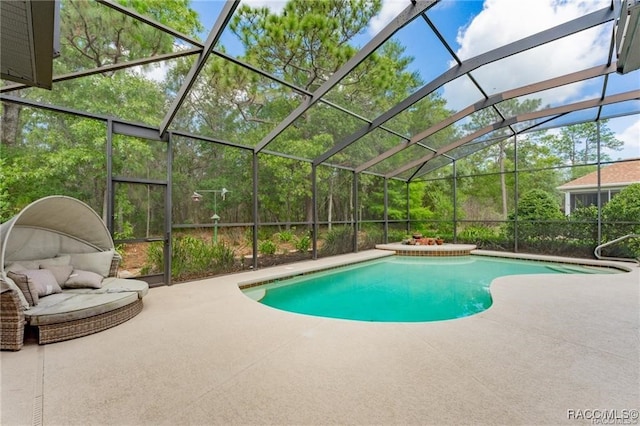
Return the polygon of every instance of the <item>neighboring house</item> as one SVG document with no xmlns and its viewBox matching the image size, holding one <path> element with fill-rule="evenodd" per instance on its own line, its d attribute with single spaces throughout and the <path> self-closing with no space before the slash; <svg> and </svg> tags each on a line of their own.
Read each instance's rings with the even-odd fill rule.
<svg viewBox="0 0 640 426">
<path fill-rule="evenodd" d="M 602 205 L 606 204 L 612 197 L 623 189 L 631 184 L 640 182 L 640 159 L 622 162 L 602 167 L 600 171 L 601 193 Z M 566 215 L 570 215 L 574 209 L 593 205 L 597 205 L 598 175 L 597 171 L 595 171 L 556 188 L 565 194 L 565 198 L 564 207 Z"/>
</svg>

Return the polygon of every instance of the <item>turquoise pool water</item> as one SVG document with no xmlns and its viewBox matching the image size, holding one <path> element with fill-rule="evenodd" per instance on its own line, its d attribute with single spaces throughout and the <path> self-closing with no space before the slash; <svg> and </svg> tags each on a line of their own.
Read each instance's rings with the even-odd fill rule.
<svg viewBox="0 0 640 426">
<path fill-rule="evenodd" d="M 612 270 L 579 266 L 473 256 L 439 258 L 394 256 L 383 259 L 284 280 L 265 286 L 243 290 L 247 295 L 271 307 L 292 312 L 317 316 L 365 321 L 390 322 L 412 322 L 435 321 L 465 317 L 485 310 L 491 306 L 492 300 L 489 287 L 492 280 L 501 276 L 521 274 L 597 273 L 616 273 Z"/>
</svg>

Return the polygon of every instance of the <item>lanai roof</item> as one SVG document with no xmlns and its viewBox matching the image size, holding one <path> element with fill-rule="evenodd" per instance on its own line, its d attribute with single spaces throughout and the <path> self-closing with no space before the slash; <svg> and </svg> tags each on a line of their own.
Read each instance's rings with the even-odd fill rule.
<svg viewBox="0 0 640 426">
<path fill-rule="evenodd" d="M 300 159 L 316 165 L 325 164 L 391 178 L 411 180 L 505 139 L 530 132 L 597 120 L 640 114 L 640 70 L 621 75 L 616 72 L 615 24 L 620 12 L 620 0 L 594 0 L 569 8 L 542 27 L 531 27 L 525 6 L 532 2 L 500 2 L 504 8 L 503 19 L 515 21 L 522 30 L 517 33 L 500 33 L 503 22 L 490 23 L 500 35 L 500 45 L 476 43 L 471 47 L 458 45 L 459 31 L 470 22 L 450 23 L 448 8 L 462 6 L 452 1 L 407 0 L 405 8 L 365 42 L 354 56 L 345 60 L 335 72 L 322 76 L 321 84 L 309 87 L 261 68 L 260 58 L 246 57 L 229 47 L 229 25 L 241 2 L 226 1 L 203 42 L 111 0 L 99 0 L 84 6 L 93 13 L 120 13 L 127 19 L 174 37 L 173 50 L 145 58 L 139 58 L 53 76 L 53 92 L 70 80 L 85 78 L 95 74 L 124 72 L 140 73 L 143 65 L 157 63 L 161 69 L 171 69 L 178 57 L 193 57 L 191 68 L 182 70 L 182 86 L 166 92 L 165 109 L 147 123 L 134 123 L 162 140 L 168 133 L 209 141 L 252 151 Z M 197 98 L 207 83 L 200 79 L 202 70 L 215 59 L 224 67 L 239 67 L 253 77 L 247 91 L 258 91 L 266 104 L 285 97 L 298 99 L 298 106 L 276 123 L 249 122 L 245 128 L 262 135 L 257 141 L 249 141 L 241 130 L 225 139 L 211 131 L 203 132 L 187 118 L 197 115 Z M 398 101 L 389 100 L 391 108 L 377 111 L 349 104 L 335 95 L 354 72 L 365 64 L 372 54 L 389 42 L 410 39 L 411 44 L 403 46 L 417 58 L 424 84 L 408 96 Z M 313 154 L 303 154 L 280 142 L 280 136 L 301 123 L 308 110 L 330 108 L 354 129 L 331 140 L 313 141 Z M 31 106 L 45 107 L 129 125 L 126 109 L 114 104 L 111 109 L 88 112 L 81 107 L 85 102 L 63 104 L 40 96 L 43 90 L 5 81 L 0 90 L 0 100 Z M 395 123 L 410 118 L 432 94 L 441 95 L 450 114 L 431 123 L 425 118 L 423 128 L 410 131 L 396 127 Z M 507 104 L 509 100 L 523 101 L 536 96 L 546 101 L 533 110 L 511 115 Z M 468 126 L 481 110 L 494 118 L 484 125 Z M 245 118 L 231 108 L 220 113 L 237 115 L 238 121 Z M 565 2 L 548 2 L 549 8 L 562 7 Z M 577 87 L 589 88 L 588 95 L 576 91 Z M 570 58 L 557 52 L 571 52 Z"/>
</svg>

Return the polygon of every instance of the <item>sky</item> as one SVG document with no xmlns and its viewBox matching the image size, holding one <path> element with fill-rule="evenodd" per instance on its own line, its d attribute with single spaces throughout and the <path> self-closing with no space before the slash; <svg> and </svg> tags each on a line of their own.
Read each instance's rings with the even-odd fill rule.
<svg viewBox="0 0 640 426">
<path fill-rule="evenodd" d="M 453 51 L 462 61 L 508 43 L 536 33 L 609 5 L 610 0 L 443 0 L 427 13 Z M 474 78 L 491 94 L 604 63 L 607 57 L 610 37 L 613 27 L 609 25 L 592 29 L 563 40 L 508 58 L 499 65 L 488 65 L 473 72 Z M 395 34 L 393 39 L 406 47 L 405 54 L 415 58 L 410 68 L 421 76 L 424 82 L 430 81 L 456 64 L 422 19 L 417 19 Z M 612 119 L 608 124 L 618 139 L 625 141 L 625 152 L 611 153 L 613 158 L 629 158 L 640 157 L 640 115 Z M 561 90 L 553 90 L 537 95 L 542 98 L 543 104 L 552 106 L 568 102 L 575 102 L 599 96 L 602 85 L 600 80 L 572 85 Z M 464 78 L 446 85 L 439 92 L 451 109 L 458 110 L 478 100 L 481 95 L 469 79 Z M 367 29 L 354 40 L 361 47 L 410 4 L 408 0 L 382 0 L 382 10 L 370 23 Z M 218 0 L 193 0 L 192 7 L 198 12 L 205 28 L 201 39 L 205 39 L 224 3 Z M 632 74 L 609 79 L 616 93 L 640 88 L 640 70 Z M 241 0 L 254 7 L 267 7 L 274 13 L 280 13 L 286 2 L 277 0 Z M 231 54 L 241 54 L 241 46 L 230 32 L 226 30 L 220 41 Z M 512 19 L 525 14 L 527 19 Z M 588 47 L 576 50 L 575 46 Z"/>
</svg>

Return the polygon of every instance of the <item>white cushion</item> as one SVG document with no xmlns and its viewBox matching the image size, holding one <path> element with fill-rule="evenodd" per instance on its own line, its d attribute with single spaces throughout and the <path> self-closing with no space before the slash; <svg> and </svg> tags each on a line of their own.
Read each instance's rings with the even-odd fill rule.
<svg viewBox="0 0 640 426">
<path fill-rule="evenodd" d="M 111 264 L 114 254 L 114 250 L 108 250 L 110 251 L 86 253 L 75 253 L 69 254 L 71 259 L 70 264 L 77 270 L 91 271 L 100 275 L 103 277 L 108 277 L 111 266 Z"/>
<path fill-rule="evenodd" d="M 35 270 L 39 269 L 40 265 L 51 266 L 69 265 L 71 257 L 68 255 L 62 255 L 57 257 L 51 258 L 42 259 L 26 260 L 22 260 L 16 261 L 8 265 L 5 269 L 7 271 L 18 272 L 26 269 L 29 270 Z"/>
<path fill-rule="evenodd" d="M 69 265 L 49 265 L 51 266 L 44 265 L 40 265 L 40 269 L 44 269 L 48 270 L 52 272 L 58 284 L 61 286 L 65 283 L 71 274 L 73 270 L 73 266 Z"/>
<path fill-rule="evenodd" d="M 103 278 L 101 275 L 94 272 L 75 269 L 64 284 L 64 288 L 94 288 L 98 289 L 102 287 L 102 282 Z"/>
</svg>

